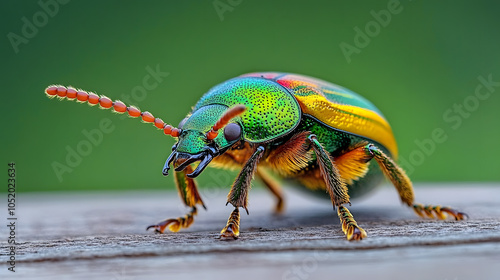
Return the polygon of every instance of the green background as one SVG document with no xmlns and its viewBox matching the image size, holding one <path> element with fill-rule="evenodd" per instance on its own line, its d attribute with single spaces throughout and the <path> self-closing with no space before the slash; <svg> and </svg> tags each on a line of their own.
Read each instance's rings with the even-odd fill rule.
<svg viewBox="0 0 500 280">
<path fill-rule="evenodd" d="M 355 46 L 356 29 L 374 28 L 372 11 L 386 10 L 389 1 L 214 1 L 219 5 L 229 5 L 230 9 L 218 13 L 213 1 L 73 1 L 59 5 L 58 12 L 36 31 L 26 44 L 19 44 L 17 54 L 7 35 L 11 32 L 21 36 L 25 17 L 30 21 L 43 10 L 37 1 L 9 1 L 1 1 L 2 104 L 1 129 L 2 161 L 6 170 L 9 161 L 16 162 L 18 191 L 105 189 L 129 189 L 174 188 L 172 179 L 163 177 L 160 172 L 175 140 L 135 119 L 123 119 L 117 114 L 73 102 L 51 100 L 44 95 L 44 88 L 54 83 L 74 86 L 118 99 L 124 94 L 129 96 L 148 74 L 147 66 L 170 74 L 143 98 L 133 99 L 131 103 L 175 125 L 180 121 L 200 97 L 211 87 L 234 76 L 253 71 L 281 71 L 308 75 L 336 83 L 362 94 L 378 106 L 392 125 L 400 150 L 400 158 L 415 163 L 409 173 L 414 181 L 499 181 L 498 160 L 499 156 L 500 87 L 477 105 L 455 130 L 442 116 L 445 112 L 473 97 L 480 75 L 500 82 L 500 32 L 499 1 L 400 1 L 401 13 L 392 14 L 389 23 L 373 31 L 369 42 L 347 60 L 339 46 L 343 42 Z M 113 128 L 70 173 L 65 173 L 59 181 L 52 166 L 55 161 L 66 165 L 67 147 L 74 149 L 86 139 L 81 130 L 98 129 L 100 120 L 110 118 Z M 234 174 L 210 169 L 200 176 L 201 186 L 230 185 Z M 430 138 L 436 128 L 442 129 L 448 138 L 443 143 L 435 143 L 434 151 L 424 154 L 415 141 Z"/>
</svg>

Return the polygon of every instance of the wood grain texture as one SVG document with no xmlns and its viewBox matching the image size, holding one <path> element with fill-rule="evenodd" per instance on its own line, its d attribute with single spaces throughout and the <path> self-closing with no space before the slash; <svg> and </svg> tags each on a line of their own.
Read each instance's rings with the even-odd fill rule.
<svg viewBox="0 0 500 280">
<path fill-rule="evenodd" d="M 416 199 L 424 203 L 439 203 L 453 206 L 468 213 L 471 219 L 462 222 L 419 219 L 410 208 L 401 205 L 395 189 L 386 186 L 367 199 L 353 200 L 350 209 L 357 221 L 368 232 L 368 237 L 360 242 L 347 242 L 330 201 L 308 196 L 289 188 L 285 189 L 287 209 L 282 216 L 271 215 L 275 203 L 274 198 L 264 190 L 255 187 L 250 194 L 249 215 L 242 214 L 240 239 L 233 241 L 221 241 L 216 238 L 233 206 L 224 207 L 227 189 L 199 190 L 209 211 L 200 210 L 193 226 L 177 233 L 156 234 L 144 231 L 146 226 L 165 218 L 181 216 L 186 210 L 175 192 L 167 192 L 37 193 L 19 194 L 17 239 L 19 243 L 16 268 L 17 272 L 11 274 L 4 263 L 0 270 L 0 279 L 142 279 L 154 277 L 185 279 L 214 279 L 226 275 L 239 275 L 238 279 L 325 279 L 335 274 L 339 278 L 408 279 L 499 279 L 500 271 L 494 266 L 500 262 L 500 188 L 499 184 L 425 185 L 416 184 Z M 1 258 L 6 260 L 6 241 L 3 237 Z M 5 201 L 1 200 L 1 208 L 6 209 Z M 2 228 L 2 236 L 7 236 L 6 230 Z"/>
</svg>

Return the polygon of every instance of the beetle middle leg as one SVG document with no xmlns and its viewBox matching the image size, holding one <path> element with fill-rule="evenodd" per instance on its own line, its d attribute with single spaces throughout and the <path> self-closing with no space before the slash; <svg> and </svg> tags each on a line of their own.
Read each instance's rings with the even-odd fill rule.
<svg viewBox="0 0 500 280">
<path fill-rule="evenodd" d="M 237 239 L 239 236 L 239 231 L 240 217 L 238 208 L 241 207 L 245 209 L 248 215 L 248 195 L 251 185 L 251 181 L 256 171 L 258 162 L 264 153 L 265 148 L 259 145 L 243 167 L 235 181 L 228 195 L 226 205 L 231 203 L 235 208 L 229 218 L 226 227 L 222 229 L 220 237 L 225 239 L 228 238 L 232 238 Z"/>
<path fill-rule="evenodd" d="M 358 226 L 352 215 L 348 209 L 344 206 L 338 206 L 337 211 L 338 215 L 341 221 L 342 229 L 348 240 L 359 239 L 361 239 L 367 236 L 366 232 L 361 228 Z"/>
<path fill-rule="evenodd" d="M 448 207 L 442 207 L 438 205 L 423 205 L 418 203 L 414 203 L 414 192 L 411 181 L 403 170 L 389 157 L 386 154 L 373 144 L 367 144 L 350 151 L 338 157 L 336 160 L 340 165 L 347 164 L 348 161 L 367 162 L 371 159 L 374 159 L 378 164 L 386 177 L 391 181 L 397 190 L 403 203 L 413 208 L 416 214 L 422 217 L 436 218 L 441 219 L 446 219 L 447 214 L 455 218 L 455 220 L 461 220 L 468 215 Z"/>
<path fill-rule="evenodd" d="M 292 136 L 289 140 L 272 150 L 266 158 L 265 163 L 268 167 L 277 172 L 284 177 L 294 177 L 299 172 L 307 167 L 312 158 L 312 152 L 307 138 L 311 133 L 307 131 L 303 131 Z M 263 168 L 257 168 L 257 176 L 261 178 L 264 183 L 275 196 L 278 201 L 275 210 L 276 213 L 281 213 L 283 210 L 283 201 L 282 192 L 279 184 L 274 181 L 271 176 L 267 174 Z"/>
<path fill-rule="evenodd" d="M 167 227 L 171 232 L 176 232 L 183 228 L 187 228 L 194 222 L 194 217 L 197 213 L 196 205 L 201 204 L 203 208 L 207 209 L 206 208 L 197 189 L 195 180 L 186 176 L 186 174 L 193 172 L 192 166 L 187 166 L 184 170 L 179 172 L 175 172 L 175 178 L 174 178 L 179 195 L 186 206 L 191 207 L 191 211 L 182 217 L 167 219 L 157 224 L 153 225 L 147 227 L 147 229 L 154 228 L 156 233 L 163 233 Z"/>
<path fill-rule="evenodd" d="M 348 240 L 361 240 L 367 236 L 366 232 L 359 226 L 348 209 L 341 204 L 351 203 L 349 201 L 349 196 L 347 192 L 347 188 L 344 181 L 340 176 L 339 172 L 328 152 L 323 147 L 314 134 L 311 134 L 308 138 L 310 141 L 313 149 L 317 156 L 317 161 L 322 175 L 326 183 L 326 188 L 334 205 L 338 207 L 337 211 L 342 225 L 342 229 Z"/>
<path fill-rule="evenodd" d="M 276 197 L 277 201 L 275 208 L 275 213 L 278 214 L 282 213 L 284 209 L 284 201 L 281 187 L 280 186 L 265 170 L 261 168 L 257 168 L 257 175 L 268 189 L 270 190 L 272 194 Z"/>
</svg>

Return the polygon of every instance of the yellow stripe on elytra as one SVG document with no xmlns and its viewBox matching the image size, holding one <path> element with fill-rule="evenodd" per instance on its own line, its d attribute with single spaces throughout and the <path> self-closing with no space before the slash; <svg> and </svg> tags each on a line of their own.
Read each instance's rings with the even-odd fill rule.
<svg viewBox="0 0 500 280">
<path fill-rule="evenodd" d="M 368 138 L 378 142 L 388 149 L 394 158 L 397 158 L 397 146 L 390 126 L 384 118 L 375 112 L 367 109 L 349 105 L 333 103 L 321 95 L 300 96 L 296 95 L 295 97 L 298 101 L 303 112 L 312 116 L 329 126 L 348 132 Z"/>
<path fill-rule="evenodd" d="M 333 94 L 344 97 L 344 98 L 348 98 L 353 99 L 353 95 L 352 94 L 337 92 L 339 91 L 335 91 L 324 88 L 322 88 L 322 91 L 326 93 Z"/>
</svg>

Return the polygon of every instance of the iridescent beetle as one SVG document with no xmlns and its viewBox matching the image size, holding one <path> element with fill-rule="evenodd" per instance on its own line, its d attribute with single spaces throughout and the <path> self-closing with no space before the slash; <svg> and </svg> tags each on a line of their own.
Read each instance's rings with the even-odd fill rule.
<svg viewBox="0 0 500 280">
<path fill-rule="evenodd" d="M 120 101 L 113 102 L 107 97 L 60 86 L 52 86 L 46 89 L 48 96 L 75 99 L 105 108 L 111 108 L 120 113 L 128 112 L 131 117 L 141 117 L 144 122 L 151 122 L 166 134 L 179 138 L 163 168 L 163 174 L 167 176 L 172 164 L 175 170 L 175 182 L 181 199 L 192 210 L 183 217 L 165 220 L 149 227 L 161 233 L 167 228 L 175 232 L 192 224 L 198 205 L 205 207 L 194 180 L 211 162 L 215 167 L 226 168 L 242 167 L 241 171 L 235 180 L 226 200 L 235 207 L 221 233 L 221 238 L 239 238 L 240 207 L 248 211 L 248 195 L 252 178 L 257 175 L 277 199 L 276 212 L 283 211 L 282 191 L 279 186 L 269 175 L 269 171 L 293 180 L 310 190 L 321 193 L 330 199 L 337 211 L 344 232 L 348 240 L 359 240 L 366 237 L 366 232 L 360 227 L 344 204 L 350 204 L 350 197 L 356 197 L 371 191 L 383 178 L 382 173 L 394 184 L 403 203 L 413 208 L 419 216 L 444 219 L 449 215 L 460 221 L 467 215 L 448 207 L 415 204 L 411 181 L 393 159 L 397 157 L 397 146 L 390 126 L 379 110 L 370 102 L 361 96 L 347 89 L 321 80 L 294 74 L 265 72 L 246 74 L 215 86 L 204 95 L 177 128 L 167 124 L 147 111 L 143 112 L 132 106 L 128 107 Z M 372 158 L 380 168 L 368 168 Z"/>
</svg>

